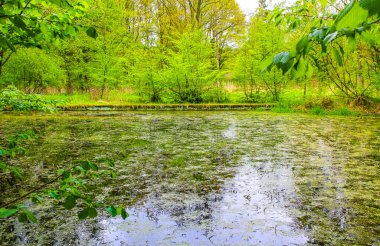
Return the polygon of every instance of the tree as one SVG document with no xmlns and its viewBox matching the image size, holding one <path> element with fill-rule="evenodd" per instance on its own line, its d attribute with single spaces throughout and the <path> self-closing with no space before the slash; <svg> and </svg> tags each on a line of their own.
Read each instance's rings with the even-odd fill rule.
<svg viewBox="0 0 380 246">
<path fill-rule="evenodd" d="M 83 16 L 88 5 L 84 2 L 79 2 L 71 3 L 65 0 L 51 1 L 36 0 L 32 2 L 31 0 L 26 1 L 22 0 L 0 0 L 0 18 L 1 22 L 0 35 L 0 75 L 5 64 L 16 50 L 16 46 L 20 46 L 29 47 L 33 46 L 41 48 L 50 42 L 61 38 L 74 36 L 81 27 L 75 24 L 75 20 Z M 91 36 L 95 37 L 96 31 L 94 28 L 88 28 L 87 33 Z"/>
<path fill-rule="evenodd" d="M 91 78 L 100 89 L 100 99 L 104 99 L 108 100 L 108 92 L 110 87 L 116 86 L 119 82 L 123 80 L 122 58 L 124 53 L 124 46 L 126 46 L 129 40 L 128 34 L 124 25 L 125 17 L 122 10 L 123 5 L 121 1 L 109 0 L 105 1 L 95 1 L 94 4 L 96 7 L 90 15 L 90 21 L 97 29 L 98 36 L 96 40 L 93 40 L 94 56 L 90 64 L 91 66 Z"/>
<path fill-rule="evenodd" d="M 175 101 L 182 102 L 186 102 L 199 103 L 204 101 L 204 93 L 212 87 L 216 80 L 219 73 L 213 69 L 210 57 L 212 53 L 212 50 L 210 42 L 201 30 L 190 30 L 179 37 L 175 44 L 175 51 L 171 51 L 169 54 L 169 66 L 167 74 L 167 87 L 174 94 Z"/>
<path fill-rule="evenodd" d="M 264 89 L 272 95 L 272 101 L 279 101 L 281 92 L 287 79 L 277 70 L 262 73 L 260 67 L 260 63 L 268 58 L 274 53 L 279 51 L 284 48 L 285 31 L 280 28 L 276 27 L 271 19 L 262 14 L 265 9 L 260 9 L 251 19 L 249 27 L 247 40 L 243 44 L 239 54 L 234 76 L 237 81 L 243 88 L 247 101 L 256 102 L 260 100 L 259 90 Z"/>
<path fill-rule="evenodd" d="M 307 75 L 311 76 L 313 72 L 312 65 L 314 63 L 316 67 L 320 67 L 321 59 L 325 61 L 325 64 L 333 59 L 339 67 L 343 67 L 336 76 L 331 76 L 331 69 L 336 69 L 336 67 L 324 70 L 333 81 L 339 90 L 350 99 L 359 104 L 366 102 L 368 97 L 364 93 L 370 91 L 369 88 L 377 83 L 370 81 L 367 86 L 356 87 L 353 77 L 347 74 L 347 69 L 344 65 L 342 57 L 348 52 L 344 49 L 349 46 L 352 52 L 357 49 L 357 41 L 359 37 L 367 37 L 362 39 L 363 41 L 372 40 L 371 48 L 375 50 L 374 55 L 377 56 L 378 51 L 375 47 L 377 46 L 376 35 L 374 36 L 373 30 L 378 30 L 378 26 L 380 22 L 380 6 L 376 0 L 353 0 L 345 6 L 332 21 L 329 17 L 325 20 L 326 24 L 330 24 L 330 26 L 324 25 L 321 27 L 312 27 L 309 33 L 299 40 L 295 48 L 291 51 L 279 53 L 272 58 L 264 62 L 263 66 L 269 70 L 275 67 L 279 68 L 285 73 L 289 72 L 294 77 L 301 77 Z M 339 46 L 338 41 L 343 38 L 347 39 L 348 46 Z M 375 68 L 371 68 L 376 75 L 378 63 L 375 58 Z M 357 67 L 362 75 L 363 67 L 360 61 Z M 327 7 L 327 1 L 320 1 L 323 7 Z M 339 79 L 337 75 L 344 70 L 345 71 Z M 364 80 L 361 74 L 359 79 Z M 376 76 L 367 76 L 372 79 Z"/>
<path fill-rule="evenodd" d="M 64 71 L 60 67 L 63 62 L 56 56 L 52 54 L 48 54 L 43 50 L 35 48 L 24 48 L 18 50 L 4 67 L 3 75 L 1 81 L 1 85 L 8 85 L 10 84 L 29 93 L 46 93 L 47 88 L 55 88 L 60 89 L 64 83 L 65 79 Z"/>
</svg>

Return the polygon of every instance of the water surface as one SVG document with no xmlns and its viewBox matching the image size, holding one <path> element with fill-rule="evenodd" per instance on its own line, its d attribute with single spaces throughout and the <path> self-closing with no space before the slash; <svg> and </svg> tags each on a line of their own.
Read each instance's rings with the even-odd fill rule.
<svg viewBox="0 0 380 246">
<path fill-rule="evenodd" d="M 375 117 L 356 118 L 344 117 L 320 117 L 243 112 L 118 112 L 84 113 L 78 112 L 53 115 L 20 116 L 7 114 L 0 115 L 0 136 L 2 140 L 18 130 L 28 128 L 37 130 L 40 137 L 30 144 L 28 154 L 18 159 L 16 164 L 30 168 L 28 189 L 38 182 L 40 177 L 56 170 L 72 159 L 90 159 L 107 156 L 114 159 L 119 170 L 117 180 L 100 180 L 95 191 L 104 201 L 125 205 L 130 215 L 129 219 L 111 218 L 104 213 L 95 219 L 80 222 L 76 217 L 76 211 L 57 210 L 48 206 L 35 208 L 39 221 L 39 225 L 21 225 L 16 222 L 1 221 L 0 240 L 3 244 L 60 245 L 161 245 L 175 244 L 210 245 L 340 245 L 344 244 L 375 245 L 380 244 L 380 119 Z M 4 190 L 0 198 L 6 200 L 23 190 Z"/>
</svg>

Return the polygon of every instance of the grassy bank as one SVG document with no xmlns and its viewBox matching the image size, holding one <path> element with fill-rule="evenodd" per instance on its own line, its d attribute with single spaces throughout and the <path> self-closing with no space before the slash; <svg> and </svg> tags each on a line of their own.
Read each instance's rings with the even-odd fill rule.
<svg viewBox="0 0 380 246">
<path fill-rule="evenodd" d="M 266 97 L 265 100 L 253 103 L 247 103 L 242 92 L 238 91 L 228 92 L 228 101 L 221 103 L 203 103 L 201 104 L 175 103 L 166 98 L 161 103 L 152 103 L 144 102 L 139 96 L 134 93 L 126 93 L 115 90 L 109 92 L 108 100 L 99 100 L 94 98 L 89 94 L 75 94 L 71 95 L 61 94 L 49 94 L 44 96 L 46 99 L 59 101 L 58 106 L 64 110 L 71 111 L 94 110 L 242 110 L 271 111 L 275 113 L 305 113 L 315 115 L 331 115 L 352 116 L 368 114 L 380 114 L 380 102 L 364 106 L 356 106 L 351 104 L 347 101 L 339 100 L 328 93 L 319 91 L 319 93 L 313 91 L 308 94 L 304 95 L 301 89 L 284 90 L 279 102 L 271 102 L 270 98 Z"/>
</svg>

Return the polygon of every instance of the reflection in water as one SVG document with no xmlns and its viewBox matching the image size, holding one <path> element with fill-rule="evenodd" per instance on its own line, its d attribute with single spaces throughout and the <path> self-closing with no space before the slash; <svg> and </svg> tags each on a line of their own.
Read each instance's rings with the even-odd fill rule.
<svg viewBox="0 0 380 246">
<path fill-rule="evenodd" d="M 55 211 L 50 208 L 37 208 L 40 225 L 22 225 L 16 222 L 2 222 L 0 229 L 0 241 L 8 244 L 99 245 L 150 245 L 185 244 L 208 245 L 286 245 L 327 244 L 339 245 L 347 243 L 369 245 L 379 243 L 380 225 L 380 177 L 380 124 L 377 118 L 321 118 L 317 117 L 258 114 L 250 112 L 188 112 L 136 114 L 127 112 L 109 115 L 69 114 L 62 116 L 39 116 L 32 118 L 20 116 L 4 115 L 0 120 L 1 131 L 10 134 L 20 128 L 31 127 L 38 129 L 42 137 L 30 146 L 30 154 L 20 160 L 21 165 L 35 166 L 34 175 L 30 177 L 32 184 L 42 170 L 54 172 L 65 160 L 92 158 L 107 155 L 116 160 L 119 168 L 117 180 L 104 180 L 95 186 L 102 187 L 95 191 L 103 197 L 105 201 L 114 204 L 127 204 L 130 216 L 127 220 L 108 218 L 105 214 L 96 219 L 82 222 L 77 220 L 75 211 Z M 18 191 L 10 190 L 1 194 L 0 199 L 6 199 Z"/>
<path fill-rule="evenodd" d="M 191 210 L 186 212 L 198 217 L 197 213 L 202 213 L 201 219 L 194 221 L 187 220 L 183 221 L 184 214 L 168 214 L 167 209 L 157 213 L 157 201 L 148 200 L 143 206 L 129 210 L 130 217 L 126 222 L 120 219 L 104 220 L 101 223 L 104 230 L 99 236 L 103 242 L 116 245 L 123 243 L 130 245 L 145 243 L 149 244 L 164 243 L 176 243 L 211 245 L 233 244 L 244 245 L 250 244 L 273 245 L 298 245 L 307 243 L 307 237 L 305 231 L 296 228 L 294 222 L 287 209 L 290 204 L 284 200 L 293 195 L 294 189 L 293 184 L 287 180 L 292 178 L 291 170 L 284 168 L 280 168 L 270 173 L 260 173 L 255 170 L 253 164 L 245 158 L 247 162 L 238 168 L 236 176 L 225 184 L 220 194 L 213 194 L 205 198 L 204 204 L 201 208 L 202 211 Z M 194 202 L 204 202 L 190 199 Z M 285 181 L 283 183 L 280 177 Z"/>
</svg>

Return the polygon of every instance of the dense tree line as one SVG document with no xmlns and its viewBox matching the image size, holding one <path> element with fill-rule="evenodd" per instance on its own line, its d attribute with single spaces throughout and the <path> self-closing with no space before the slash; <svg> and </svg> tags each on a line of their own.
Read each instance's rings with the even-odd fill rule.
<svg viewBox="0 0 380 246">
<path fill-rule="evenodd" d="M 31 2 L 23 1 L 22 13 L 9 18 L 0 29 L 3 36 L 1 44 L 0 85 L 4 87 L 11 84 L 29 93 L 89 93 L 96 99 L 107 100 L 109 91 L 114 89 L 123 91 L 127 88 L 134 91 L 142 102 L 224 102 L 231 100 L 226 90 L 226 85 L 232 85 L 243 94 L 238 100 L 249 102 L 281 101 L 283 92 L 290 88 L 302 88 L 304 97 L 312 90 L 317 98 L 329 95 L 359 104 L 366 104 L 379 98 L 380 83 L 379 66 L 380 35 L 379 28 L 379 11 L 375 1 L 333 1 L 299 0 L 292 6 L 269 7 L 268 1 L 260 1 L 258 9 L 248 20 L 234 0 L 87 0 L 75 5 L 66 1 L 53 5 L 45 1 L 36 0 Z M 3 10 L 7 8 L 7 0 L 1 0 Z M 363 19 L 352 17 L 361 14 Z M 25 18 L 27 12 L 31 18 Z M 359 19 L 356 24 L 352 19 Z"/>
</svg>

